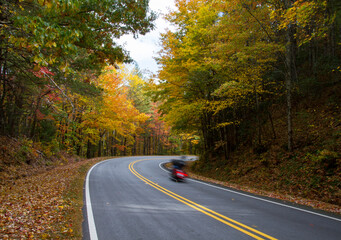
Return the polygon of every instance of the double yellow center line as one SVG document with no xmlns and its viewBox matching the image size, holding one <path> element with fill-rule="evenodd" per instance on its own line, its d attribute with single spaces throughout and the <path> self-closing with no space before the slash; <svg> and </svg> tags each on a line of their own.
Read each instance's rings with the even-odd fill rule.
<svg viewBox="0 0 341 240">
<path fill-rule="evenodd" d="M 277 239 L 250 227 L 243 224 L 225 216 L 203 206 L 194 202 L 175 193 L 167 189 L 162 187 L 141 175 L 134 168 L 135 163 L 147 160 L 146 158 L 142 160 L 138 160 L 133 162 L 129 164 L 129 168 L 132 173 L 139 178 L 144 182 L 149 185 L 156 189 L 173 198 L 189 206 L 194 209 L 207 215 L 231 227 L 252 237 L 256 239 L 261 240 L 268 239 L 275 240 Z"/>
</svg>

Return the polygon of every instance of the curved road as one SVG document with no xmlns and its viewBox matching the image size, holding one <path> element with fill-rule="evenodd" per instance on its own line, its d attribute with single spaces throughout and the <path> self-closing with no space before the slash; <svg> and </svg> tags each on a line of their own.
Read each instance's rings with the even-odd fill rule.
<svg viewBox="0 0 341 240">
<path fill-rule="evenodd" d="M 174 182 L 169 179 L 169 173 L 161 167 L 162 163 L 176 157 L 165 156 L 154 157 L 149 156 L 145 157 L 136 157 L 118 158 L 102 162 L 94 166 L 88 173 L 85 186 L 85 200 L 83 230 L 83 239 L 97 240 L 128 239 L 186 239 L 191 240 L 210 239 L 214 240 L 223 239 L 237 240 L 242 239 L 290 239 L 309 240 L 318 239 L 325 240 L 340 239 L 341 233 L 341 218 L 324 212 L 318 212 L 310 209 L 292 205 L 288 205 L 280 201 L 256 196 L 219 187 L 190 179 L 185 183 Z"/>
</svg>

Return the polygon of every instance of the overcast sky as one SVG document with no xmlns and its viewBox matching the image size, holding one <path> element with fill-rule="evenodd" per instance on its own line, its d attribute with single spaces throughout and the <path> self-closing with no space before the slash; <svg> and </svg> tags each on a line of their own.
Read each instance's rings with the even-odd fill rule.
<svg viewBox="0 0 341 240">
<path fill-rule="evenodd" d="M 149 3 L 150 9 L 155 12 L 159 13 L 159 17 L 155 22 L 155 30 L 152 31 L 143 36 L 141 35 L 135 40 L 132 35 L 127 35 L 120 38 L 119 41 L 120 44 L 124 44 L 126 50 L 130 52 L 130 57 L 138 63 L 139 67 L 145 74 L 149 76 L 148 71 L 156 75 L 158 68 L 156 61 L 152 58 L 157 56 L 157 53 L 160 49 L 159 44 L 160 33 L 167 31 L 164 29 L 171 29 L 171 27 L 163 18 L 162 14 L 166 13 L 171 9 L 175 9 L 174 0 L 150 0 Z"/>
</svg>

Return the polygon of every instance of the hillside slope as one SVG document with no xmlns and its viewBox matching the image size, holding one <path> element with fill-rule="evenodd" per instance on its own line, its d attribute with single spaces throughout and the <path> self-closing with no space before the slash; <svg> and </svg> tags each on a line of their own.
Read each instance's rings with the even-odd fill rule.
<svg viewBox="0 0 341 240">
<path fill-rule="evenodd" d="M 295 149 L 293 153 L 289 153 L 286 148 L 287 135 L 286 130 L 286 108 L 284 104 L 277 104 L 272 106 L 273 122 L 275 133 L 275 138 L 269 120 L 265 122 L 262 129 L 263 135 L 262 149 L 256 148 L 246 144 L 238 148 L 229 159 L 216 159 L 209 161 L 202 159 L 192 165 L 191 171 L 196 174 L 237 185 L 280 194 L 288 194 L 292 196 L 321 201 L 341 206 L 341 85 L 339 84 L 320 91 L 318 89 L 314 95 L 296 97 L 294 105 L 294 135 Z M 256 142 L 255 138 L 250 140 Z"/>
</svg>

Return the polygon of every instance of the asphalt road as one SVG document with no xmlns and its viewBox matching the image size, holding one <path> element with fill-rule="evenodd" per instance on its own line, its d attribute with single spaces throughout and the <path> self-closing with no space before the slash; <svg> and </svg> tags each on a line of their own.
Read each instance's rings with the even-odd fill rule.
<svg viewBox="0 0 341 240">
<path fill-rule="evenodd" d="M 231 190 L 227 188 L 223 188 L 190 179 L 184 183 L 174 182 L 169 179 L 169 173 L 162 168 L 161 163 L 169 161 L 172 157 L 149 157 L 136 157 L 118 158 L 102 162 L 94 166 L 89 172 L 86 180 L 83 231 L 83 239 L 99 240 L 130 239 L 163 239 L 211 240 L 226 239 L 236 240 L 243 239 L 273 239 L 324 240 L 341 239 L 341 218 L 327 213 L 270 199 Z"/>
</svg>

